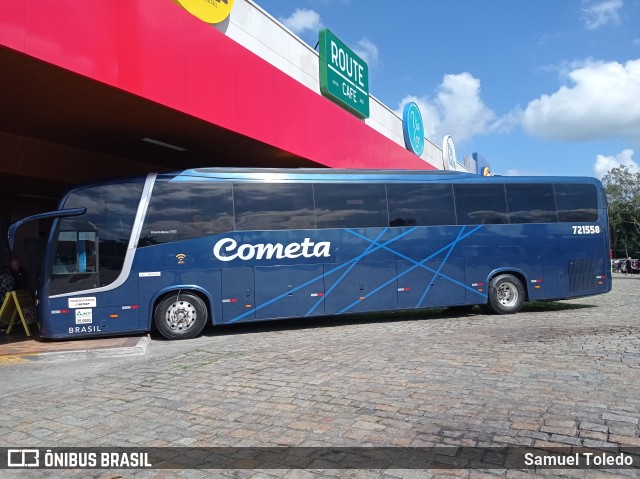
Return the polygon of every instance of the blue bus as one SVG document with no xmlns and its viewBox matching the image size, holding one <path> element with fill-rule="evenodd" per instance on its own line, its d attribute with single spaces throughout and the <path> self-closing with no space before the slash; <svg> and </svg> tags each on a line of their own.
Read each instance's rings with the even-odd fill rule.
<svg viewBox="0 0 640 479">
<path fill-rule="evenodd" d="M 471 308 L 476 305 L 493 314 L 517 313 L 526 301 L 547 301 L 606 293 L 611 289 L 607 204 L 603 187 L 597 179 L 572 177 L 489 177 L 455 172 L 313 169 L 241 169 L 202 168 L 76 187 L 62 199 L 59 210 L 23 219 L 9 227 L 10 249 L 17 228 L 27 220 L 54 218 L 46 247 L 38 290 L 38 321 L 45 338 L 72 338 L 147 332 L 155 328 L 166 338 L 179 339 L 196 337 L 208 323 L 215 325 L 276 319 L 435 307 Z"/>
</svg>

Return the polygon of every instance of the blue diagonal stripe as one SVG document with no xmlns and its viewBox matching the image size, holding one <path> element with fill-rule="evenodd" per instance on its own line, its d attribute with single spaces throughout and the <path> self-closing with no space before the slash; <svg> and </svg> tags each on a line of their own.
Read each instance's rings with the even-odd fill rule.
<svg viewBox="0 0 640 479">
<path fill-rule="evenodd" d="M 437 271 L 432 277 L 429 283 L 425 289 L 418 302 L 416 307 L 420 307 L 427 295 L 434 282 L 440 273 L 444 265 L 448 259 L 455 246 L 459 242 L 462 235 L 465 229 L 465 226 L 463 226 L 460 231 L 454 243 L 451 244 L 451 246 L 447 252 L 445 257 L 441 263 Z"/>
<path fill-rule="evenodd" d="M 436 271 L 434 269 L 424 267 L 424 263 L 449 248 L 453 248 L 458 243 L 472 234 L 482 227 L 478 226 L 462 236 L 459 234 L 456 240 L 444 246 L 426 258 L 418 262 L 414 260 L 409 260 L 415 264 L 406 270 L 387 281 L 376 288 L 364 296 L 365 300 L 393 282 L 417 268 L 422 267 L 434 272 Z M 346 307 L 342 309 L 339 313 L 344 313 L 361 302 L 357 300 Z M 464 284 L 450 278 L 450 280 L 462 286 L 467 287 Z M 390 248 L 383 247 L 385 249 L 389 251 L 401 255 Z M 350 230 L 346 230 L 360 236 L 362 236 Z M 371 240 L 365 237 L 362 237 L 366 239 Z M 474 291 L 470 288 L 471 291 Z"/>
<path fill-rule="evenodd" d="M 363 253 L 362 253 L 352 261 L 350 265 L 347 269 L 325 293 L 310 309 L 305 316 L 309 316 L 318 306 L 321 302 L 325 300 L 347 275 L 358 263 L 361 259 L 368 255 L 371 249 L 376 245 L 378 240 L 385 234 L 388 228 L 384 228 L 382 232 L 369 244 Z"/>
<path fill-rule="evenodd" d="M 420 262 L 388 247 L 385 244 L 381 245 L 382 249 L 390 252 L 424 269 L 433 273 L 437 271 L 423 264 L 433 258 L 450 247 L 454 243 L 449 243 L 433 253 L 429 256 Z M 441 277 L 474 293 L 486 299 L 486 295 L 475 290 L 463 283 L 449 276 L 440 273 Z M 466 238 L 482 227 L 483 226 L 479 225 L 459 239 L 462 240 Z M 370 239 L 352 230 L 347 230 L 348 232 L 368 241 L 372 241 Z M 415 269 L 415 267 L 408 269 L 405 273 Z"/>
<path fill-rule="evenodd" d="M 232 323 L 238 321 L 247 316 L 287 296 L 291 293 L 295 292 L 317 281 L 346 267 L 355 262 L 359 262 L 364 256 L 362 252 L 361 254 L 342 264 L 296 287 L 281 294 L 266 302 L 251 309 L 227 322 L 228 323 Z M 376 246 L 367 253 L 366 256 L 380 249 L 409 234 L 418 228 L 414 227 L 401 233 L 381 244 L 375 243 Z M 371 242 L 373 241 L 369 238 L 364 237 L 367 241 Z M 350 232 L 352 230 L 346 230 Z"/>
</svg>

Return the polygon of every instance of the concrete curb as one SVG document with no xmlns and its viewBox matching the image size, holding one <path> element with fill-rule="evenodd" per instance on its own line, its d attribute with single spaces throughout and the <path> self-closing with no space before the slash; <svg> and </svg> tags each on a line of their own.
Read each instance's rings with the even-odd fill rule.
<svg viewBox="0 0 640 479">
<path fill-rule="evenodd" d="M 84 359 L 94 359 L 112 357 L 118 357 L 137 356 L 146 354 L 148 346 L 151 341 L 150 336 L 147 335 L 140 338 L 135 346 L 116 347 L 97 349 L 83 349 L 67 351 L 46 352 L 24 355 L 24 359 L 35 361 L 60 361 Z"/>
</svg>

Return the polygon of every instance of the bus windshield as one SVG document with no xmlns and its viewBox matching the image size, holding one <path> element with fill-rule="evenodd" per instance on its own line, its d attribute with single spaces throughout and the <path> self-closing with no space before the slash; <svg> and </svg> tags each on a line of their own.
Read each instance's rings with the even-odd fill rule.
<svg viewBox="0 0 640 479">
<path fill-rule="evenodd" d="M 74 191 L 66 199 L 63 206 L 66 209 L 85 207 L 87 212 L 72 219 L 59 219 L 56 226 L 55 241 L 48 259 L 51 280 L 49 294 L 54 295 L 74 292 L 104 286 L 114 282 L 121 272 L 135 217 L 142 190 L 142 185 L 133 183 L 125 183 L 87 188 Z"/>
</svg>

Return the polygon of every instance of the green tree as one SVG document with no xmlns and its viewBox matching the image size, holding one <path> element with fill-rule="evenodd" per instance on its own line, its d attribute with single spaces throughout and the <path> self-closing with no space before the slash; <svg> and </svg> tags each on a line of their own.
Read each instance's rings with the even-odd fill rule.
<svg viewBox="0 0 640 479">
<path fill-rule="evenodd" d="M 611 242 L 613 251 L 624 251 L 625 255 L 640 251 L 640 172 L 634 172 L 628 167 L 623 165 L 609 170 L 602 179 L 609 205 L 609 221 Z"/>
</svg>

